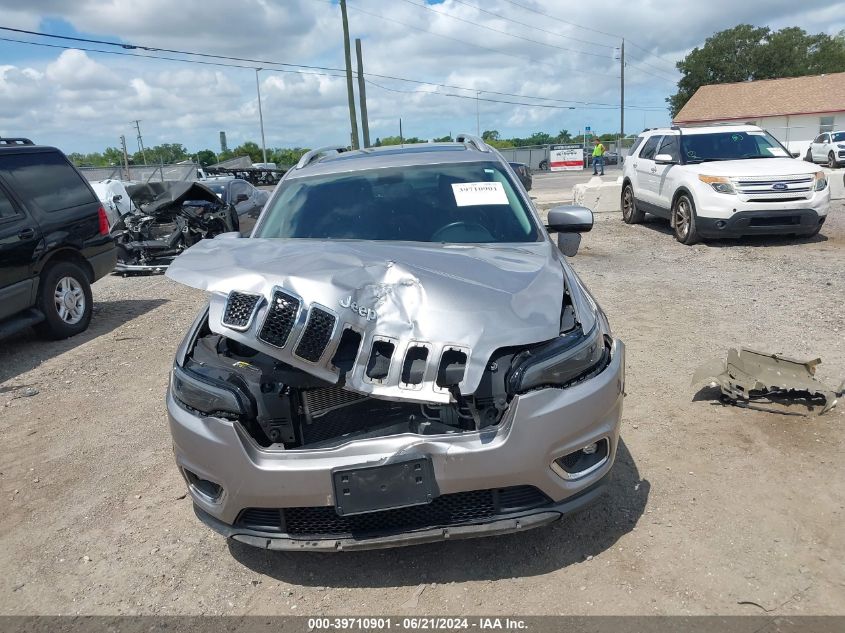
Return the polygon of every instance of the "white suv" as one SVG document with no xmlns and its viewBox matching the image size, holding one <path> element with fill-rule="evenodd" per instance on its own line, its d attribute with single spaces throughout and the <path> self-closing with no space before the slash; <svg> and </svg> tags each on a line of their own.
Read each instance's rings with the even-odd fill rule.
<svg viewBox="0 0 845 633">
<path fill-rule="evenodd" d="M 631 224 L 641 222 L 646 212 L 669 220 L 676 239 L 685 244 L 693 244 L 701 238 L 719 238 L 758 234 L 792 234 L 808 236 L 818 234 L 827 216 L 830 200 L 830 191 L 825 174 L 816 167 L 796 159 L 768 132 L 750 125 L 652 129 L 639 135 L 624 165 L 621 203 L 624 222 Z"/>
<path fill-rule="evenodd" d="M 845 131 L 835 131 L 823 133 L 816 137 L 809 148 L 805 157 L 805 161 L 816 163 L 823 163 L 832 169 L 840 165 L 845 165 Z"/>
</svg>

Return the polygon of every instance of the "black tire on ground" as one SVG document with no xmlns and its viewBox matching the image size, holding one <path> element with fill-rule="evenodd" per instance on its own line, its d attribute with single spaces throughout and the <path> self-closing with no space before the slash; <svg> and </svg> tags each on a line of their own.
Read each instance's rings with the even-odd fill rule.
<svg viewBox="0 0 845 633">
<path fill-rule="evenodd" d="M 79 265 L 69 262 L 56 262 L 42 271 L 39 284 L 37 307 L 45 314 L 45 320 L 35 328 L 39 335 L 56 340 L 70 337 L 80 333 L 87 329 L 91 319 L 93 303 L 91 288 L 87 275 Z"/>
<path fill-rule="evenodd" d="M 623 188 L 621 196 L 621 205 L 623 221 L 628 224 L 634 224 L 642 222 L 645 216 L 645 212 L 637 208 L 632 185 L 628 182 Z"/>
<path fill-rule="evenodd" d="M 804 160 L 811 163 L 813 162 L 811 149 L 809 147 L 805 156 Z"/>
<path fill-rule="evenodd" d="M 674 236 L 681 244 L 690 245 L 697 243 L 700 239 L 696 227 L 696 217 L 694 204 L 691 198 L 688 194 L 681 194 L 676 200 L 672 208 L 672 217 L 671 222 Z"/>
<path fill-rule="evenodd" d="M 541 160 L 538 166 L 540 170 L 544 171 L 549 169 L 549 165 L 548 161 L 544 159 L 545 160 Z"/>
<path fill-rule="evenodd" d="M 833 151 L 830 151 L 828 157 L 828 161 L 827 166 L 831 169 L 835 169 L 837 165 L 836 159 L 835 155 Z"/>
</svg>

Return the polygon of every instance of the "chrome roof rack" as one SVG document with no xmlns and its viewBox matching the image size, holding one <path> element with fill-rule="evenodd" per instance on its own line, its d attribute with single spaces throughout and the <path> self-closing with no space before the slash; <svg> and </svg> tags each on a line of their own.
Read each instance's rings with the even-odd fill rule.
<svg viewBox="0 0 845 633">
<path fill-rule="evenodd" d="M 328 146 L 310 150 L 301 157 L 296 166 L 296 169 L 301 169 L 328 152 L 333 151 L 340 153 L 347 151 L 347 147 L 331 146 Z"/>
<path fill-rule="evenodd" d="M 456 141 L 468 145 L 472 145 L 478 150 L 484 152 L 490 152 L 491 148 L 484 140 L 477 136 L 463 133 L 456 136 Z"/>
</svg>

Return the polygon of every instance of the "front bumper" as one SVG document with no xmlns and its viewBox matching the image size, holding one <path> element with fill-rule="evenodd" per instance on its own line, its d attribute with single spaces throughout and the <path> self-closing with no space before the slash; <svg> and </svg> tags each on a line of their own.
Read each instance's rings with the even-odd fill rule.
<svg viewBox="0 0 845 633">
<path fill-rule="evenodd" d="M 275 450 L 259 447 L 237 423 L 214 417 L 200 417 L 186 410 L 168 394 L 167 405 L 176 461 L 180 468 L 222 486 L 223 492 L 214 501 L 190 484 L 188 489 L 202 520 L 228 537 L 269 548 L 309 548 L 348 549 L 356 547 L 387 547 L 409 543 L 513 531 L 548 523 L 594 499 L 600 493 L 591 491 L 610 472 L 618 444 L 624 385 L 624 344 L 614 340 L 610 365 L 600 374 L 568 389 L 541 389 L 514 398 L 503 421 L 493 430 L 445 436 L 402 435 L 353 441 L 339 447 L 314 450 Z M 505 514 L 470 525 L 436 525 L 340 538 L 326 534 L 319 538 L 251 530 L 235 526 L 240 513 L 249 507 L 270 509 L 330 507 L 335 506 L 331 470 L 385 461 L 409 454 L 429 456 L 440 495 L 518 486 L 532 486 L 544 494 L 551 502 L 516 516 Z M 604 438 L 609 442 L 608 458 L 598 469 L 576 480 L 564 479 L 551 468 L 554 460 Z"/>
<path fill-rule="evenodd" d="M 788 210 L 768 211 L 758 210 L 737 212 L 727 219 L 720 219 L 705 217 L 696 217 L 696 229 L 704 237 L 711 238 L 748 236 L 746 235 L 809 234 L 814 233 L 827 217 L 821 216 L 813 209 L 790 209 Z"/>
</svg>

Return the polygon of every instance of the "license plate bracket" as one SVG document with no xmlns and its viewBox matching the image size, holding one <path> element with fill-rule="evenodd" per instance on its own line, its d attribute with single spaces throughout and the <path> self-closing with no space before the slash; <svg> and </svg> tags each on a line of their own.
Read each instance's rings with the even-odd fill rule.
<svg viewBox="0 0 845 633">
<path fill-rule="evenodd" d="M 336 469 L 332 473 L 336 512 L 339 516 L 346 516 L 400 508 L 430 503 L 438 494 L 432 463 L 430 457 L 420 457 L 386 464 L 368 464 L 352 468 Z"/>
</svg>

